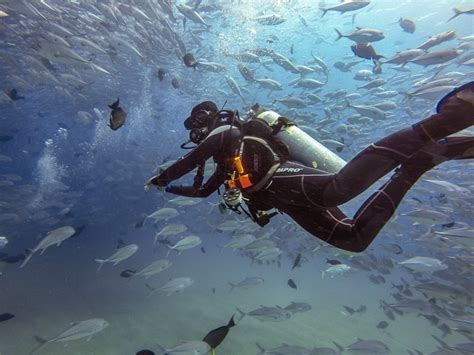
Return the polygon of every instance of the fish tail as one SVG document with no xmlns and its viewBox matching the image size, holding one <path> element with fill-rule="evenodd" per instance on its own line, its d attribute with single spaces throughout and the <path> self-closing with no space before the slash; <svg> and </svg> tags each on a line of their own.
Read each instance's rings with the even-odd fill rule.
<svg viewBox="0 0 474 355">
<path fill-rule="evenodd" d="M 114 109 L 118 108 L 119 104 L 119 99 L 118 97 L 117 101 L 116 101 L 110 105 L 109 104 L 109 108 Z"/>
<path fill-rule="evenodd" d="M 242 311 L 242 310 L 237 307 L 236 308 L 237 310 L 240 314 L 240 319 L 239 317 L 238 321 L 239 323 L 246 314 Z"/>
<path fill-rule="evenodd" d="M 233 315 L 232 316 L 227 326 L 229 328 L 230 328 L 236 325 L 235 321 L 234 323 L 234 318 L 235 314 Z"/>
<path fill-rule="evenodd" d="M 236 285 L 229 282 L 228 283 L 230 286 L 231 287 L 229 291 L 230 292 L 234 289 Z"/>
<path fill-rule="evenodd" d="M 34 253 L 33 252 L 31 249 L 26 249 L 27 255 L 25 259 L 21 265 L 20 264 L 20 268 L 23 268 L 26 264 L 32 257 Z"/>
<path fill-rule="evenodd" d="M 257 346 L 259 350 L 259 354 L 265 353 L 265 349 L 258 343 L 256 343 L 256 347 Z"/>
<path fill-rule="evenodd" d="M 102 259 L 95 259 L 95 261 L 99 263 L 99 268 L 98 266 L 97 273 L 99 273 L 100 272 L 102 267 L 106 261 Z"/>
<path fill-rule="evenodd" d="M 157 348 L 158 352 L 157 355 L 159 355 L 163 354 L 163 355 L 167 353 L 166 349 L 164 347 L 157 343 L 154 344 L 156 345 L 158 349 Z"/>
<path fill-rule="evenodd" d="M 41 349 L 43 349 L 49 342 L 49 341 L 38 336 L 34 336 L 35 340 L 41 344 L 30 352 L 30 355 L 37 355 Z"/>
<path fill-rule="evenodd" d="M 408 103 L 414 98 L 413 94 L 411 94 L 407 92 L 400 92 L 401 95 L 405 96 L 405 98 L 403 102 Z"/>
<path fill-rule="evenodd" d="M 341 39 L 343 37 L 344 37 L 341 33 L 336 27 L 335 30 L 336 31 L 338 36 L 336 40 L 337 41 Z"/>
<path fill-rule="evenodd" d="M 458 16 L 462 14 L 462 10 L 461 12 L 458 8 L 453 8 L 454 14 L 452 17 L 447 20 L 447 22 L 451 21 L 453 19 Z"/>
<path fill-rule="evenodd" d="M 323 11 L 323 13 L 321 17 L 322 19 L 324 17 L 328 10 L 328 9 L 321 8 L 319 9 Z"/>
<path fill-rule="evenodd" d="M 341 345 L 334 341 L 333 342 L 338 349 L 339 352 L 343 352 L 345 350 Z"/>
</svg>

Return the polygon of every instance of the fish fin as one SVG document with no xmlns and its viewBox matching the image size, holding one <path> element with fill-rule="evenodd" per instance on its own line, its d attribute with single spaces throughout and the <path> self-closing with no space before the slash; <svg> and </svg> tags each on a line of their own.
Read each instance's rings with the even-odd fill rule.
<svg viewBox="0 0 474 355">
<path fill-rule="evenodd" d="M 109 108 L 114 109 L 118 108 L 119 106 L 119 99 L 118 97 L 117 101 L 116 101 L 110 105 L 109 104 Z"/>
<path fill-rule="evenodd" d="M 336 40 L 337 41 L 341 39 L 343 37 L 344 37 L 339 30 L 335 28 L 335 32 L 336 31 L 338 36 Z"/>
<path fill-rule="evenodd" d="M 240 319 L 239 317 L 238 321 L 239 323 L 246 314 L 242 311 L 242 310 L 237 307 L 236 308 L 237 310 L 240 314 Z"/>
<path fill-rule="evenodd" d="M 447 22 L 451 21 L 453 19 L 458 16 L 462 14 L 462 12 L 457 8 L 453 8 L 454 14 L 452 17 L 447 20 Z"/>
</svg>

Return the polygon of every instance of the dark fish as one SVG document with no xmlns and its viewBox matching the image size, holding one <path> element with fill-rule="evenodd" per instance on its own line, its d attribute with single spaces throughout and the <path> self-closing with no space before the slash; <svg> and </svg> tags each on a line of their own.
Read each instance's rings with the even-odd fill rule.
<svg viewBox="0 0 474 355">
<path fill-rule="evenodd" d="M 120 273 L 120 276 L 124 278 L 128 278 L 132 276 L 136 273 L 136 271 L 130 270 L 125 270 Z"/>
<path fill-rule="evenodd" d="M 207 343 L 212 348 L 210 349 L 214 349 L 221 344 L 221 343 L 225 338 L 229 331 L 231 327 L 235 326 L 234 317 L 235 316 L 232 316 L 228 324 L 215 329 L 210 331 L 203 339 L 203 341 Z"/>
<path fill-rule="evenodd" d="M 76 237 L 80 235 L 84 230 L 87 227 L 84 225 L 80 225 L 82 226 L 74 227 L 75 231 L 74 235 L 71 237 Z"/>
<path fill-rule="evenodd" d="M 237 66 L 240 73 L 246 81 L 251 82 L 255 81 L 255 72 L 250 69 L 242 64 L 239 63 Z"/>
<path fill-rule="evenodd" d="M 6 142 L 12 140 L 14 137 L 15 136 L 7 135 L 0 135 L 0 142 Z"/>
<path fill-rule="evenodd" d="M 373 74 L 381 74 L 382 72 L 382 68 L 380 60 L 373 60 L 374 65 L 372 69 Z"/>
<path fill-rule="evenodd" d="M 372 283 L 376 284 L 379 284 L 380 283 L 378 277 L 376 275 L 371 274 L 369 275 L 369 279 Z"/>
<path fill-rule="evenodd" d="M 195 4 L 193 9 L 195 10 L 193 11 L 197 11 L 198 8 L 202 1 L 203 0 L 197 0 Z"/>
<path fill-rule="evenodd" d="M 0 258 L 0 261 L 3 262 L 11 264 L 17 263 L 24 260 L 26 258 L 25 254 L 17 254 L 19 255 L 11 256 L 7 256 L 9 255 Z"/>
<path fill-rule="evenodd" d="M 385 315 L 391 320 L 395 320 L 395 316 L 391 310 L 384 310 Z"/>
<path fill-rule="evenodd" d="M 438 326 L 438 330 L 439 329 L 441 330 L 443 334 L 442 335 L 443 338 L 446 337 L 447 334 L 451 334 L 451 330 L 447 324 L 445 323 L 441 324 L 443 325 Z"/>
<path fill-rule="evenodd" d="M 335 259 L 327 259 L 326 262 L 331 265 L 336 265 L 341 264 L 343 263 Z"/>
<path fill-rule="evenodd" d="M 293 54 L 294 54 L 294 46 L 295 45 L 291 44 L 290 49 L 290 53 Z"/>
<path fill-rule="evenodd" d="M 355 312 L 356 311 L 352 308 L 348 306 L 343 306 L 350 315 L 354 314 Z"/>
<path fill-rule="evenodd" d="M 7 313 L 2 313 L 4 314 L 0 314 L 0 322 L 8 321 L 9 320 L 15 317 L 13 314 Z"/>
<path fill-rule="evenodd" d="M 295 283 L 292 279 L 289 279 L 288 282 L 288 286 L 294 289 L 297 289 L 297 285 Z"/>
<path fill-rule="evenodd" d="M 13 89 L 5 91 L 5 93 L 9 96 L 11 100 L 16 101 L 21 99 L 25 99 L 25 97 L 23 96 L 19 96 L 18 93 L 17 89 L 14 89 L 13 87 Z"/>
<path fill-rule="evenodd" d="M 358 43 L 356 44 L 351 45 L 351 49 L 355 55 L 361 58 L 375 60 L 379 60 L 385 57 L 380 55 L 376 54 L 375 50 L 370 43 Z"/>
<path fill-rule="evenodd" d="M 433 315 L 429 315 L 421 314 L 418 316 L 422 316 L 429 321 L 431 325 L 436 326 L 437 326 L 440 320 L 437 316 Z"/>
<path fill-rule="evenodd" d="M 206 251 L 204 247 L 201 247 L 200 249 L 202 253 L 206 253 Z"/>
<path fill-rule="evenodd" d="M 212 288 L 212 293 L 215 294 L 216 293 L 216 289 L 214 288 Z"/>
<path fill-rule="evenodd" d="M 183 60 L 184 64 L 188 67 L 192 67 L 194 70 L 199 63 L 195 60 L 195 59 L 192 53 L 187 53 L 183 56 Z"/>
<path fill-rule="evenodd" d="M 414 33 L 416 28 L 416 26 L 414 22 L 412 20 L 400 18 L 399 20 L 399 24 L 403 31 L 410 33 Z"/>
<path fill-rule="evenodd" d="M 338 152 L 342 152 L 342 151 L 344 147 L 344 146 L 340 147 L 337 147 L 336 150 Z M 344 144 L 345 142 L 343 137 L 341 137 L 340 142 Z"/>
<path fill-rule="evenodd" d="M 171 81 L 171 86 L 172 84 L 173 88 L 178 89 L 180 87 L 179 82 L 177 78 L 173 78 Z"/>
<path fill-rule="evenodd" d="M 112 110 L 109 116 L 109 127 L 114 131 L 122 127 L 125 122 L 125 120 L 127 115 L 125 111 L 120 107 L 119 106 L 119 99 L 118 97 L 117 101 L 110 105 L 109 106 Z"/>
<path fill-rule="evenodd" d="M 142 219 L 136 222 L 134 226 L 136 228 L 142 228 L 145 221 L 147 217 L 145 213 L 142 217 Z"/>
<path fill-rule="evenodd" d="M 302 257 L 301 253 L 298 253 L 298 254 L 293 264 L 292 269 L 292 270 L 295 269 L 295 268 L 300 266 L 301 258 Z"/>
<path fill-rule="evenodd" d="M 139 351 L 135 354 L 138 355 L 155 355 L 155 353 L 150 350 L 142 350 L 140 351 Z"/>
<path fill-rule="evenodd" d="M 166 73 L 164 69 L 163 68 L 159 68 L 157 74 L 160 81 L 162 81 L 163 80 Z"/>
<path fill-rule="evenodd" d="M 385 321 L 381 321 L 377 324 L 376 328 L 380 329 L 384 329 L 388 327 L 389 324 Z"/>
<path fill-rule="evenodd" d="M 396 294 L 391 294 L 391 295 L 396 301 L 400 301 L 405 298 L 400 294 L 398 293 Z"/>
</svg>

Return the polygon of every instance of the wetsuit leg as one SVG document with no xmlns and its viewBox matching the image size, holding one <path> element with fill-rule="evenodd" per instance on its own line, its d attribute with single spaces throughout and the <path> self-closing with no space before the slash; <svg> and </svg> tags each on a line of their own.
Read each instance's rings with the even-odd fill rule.
<svg viewBox="0 0 474 355">
<path fill-rule="evenodd" d="M 415 124 L 411 127 L 400 130 L 372 144 L 358 154 L 350 161 L 336 174 L 325 174 L 321 171 L 308 172 L 305 177 L 301 179 L 302 188 L 311 200 L 320 205 L 328 207 L 333 207 L 343 204 L 363 192 L 377 180 L 391 171 L 404 162 L 421 149 L 432 144 L 445 137 L 468 127 L 474 124 L 474 82 L 465 86 L 462 90 L 448 98 L 439 108 L 439 113 Z"/>
<path fill-rule="evenodd" d="M 418 152 L 405 162 L 388 181 L 370 197 L 366 201 L 359 209 L 352 220 L 345 215 L 341 210 L 335 207 L 331 208 L 308 204 L 308 200 L 293 204 L 285 203 L 282 195 L 274 195 L 277 199 L 275 206 L 287 214 L 310 233 L 336 247 L 355 252 L 361 252 L 367 248 L 383 227 L 392 216 L 405 194 L 424 173 L 444 161 L 456 159 L 474 159 L 474 137 L 450 137 L 445 142 L 433 144 Z M 276 188 L 278 183 L 274 186 L 270 185 L 269 190 Z M 286 189 L 291 191 L 291 186 L 287 185 Z M 292 181 L 287 179 L 286 183 Z"/>
</svg>

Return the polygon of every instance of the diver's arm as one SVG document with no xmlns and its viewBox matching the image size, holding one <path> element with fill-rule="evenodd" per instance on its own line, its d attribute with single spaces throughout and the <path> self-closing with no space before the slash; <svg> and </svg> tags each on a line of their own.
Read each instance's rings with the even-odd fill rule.
<svg viewBox="0 0 474 355">
<path fill-rule="evenodd" d="M 214 173 L 207 181 L 203 186 L 199 188 L 195 188 L 194 186 L 173 186 L 173 185 L 166 187 L 165 191 L 178 195 L 190 197 L 203 197 L 201 198 L 207 197 L 219 188 L 219 186 L 223 184 L 226 178 L 222 174 Z"/>
<path fill-rule="evenodd" d="M 200 164 L 213 156 L 218 154 L 227 139 L 231 140 L 240 137 L 240 130 L 235 127 L 229 130 L 228 126 L 222 126 L 212 132 L 207 138 L 188 154 L 180 158 L 172 165 L 165 170 L 158 176 L 153 177 L 147 184 L 147 186 L 152 185 L 162 187 L 188 173 L 194 169 Z"/>
</svg>

